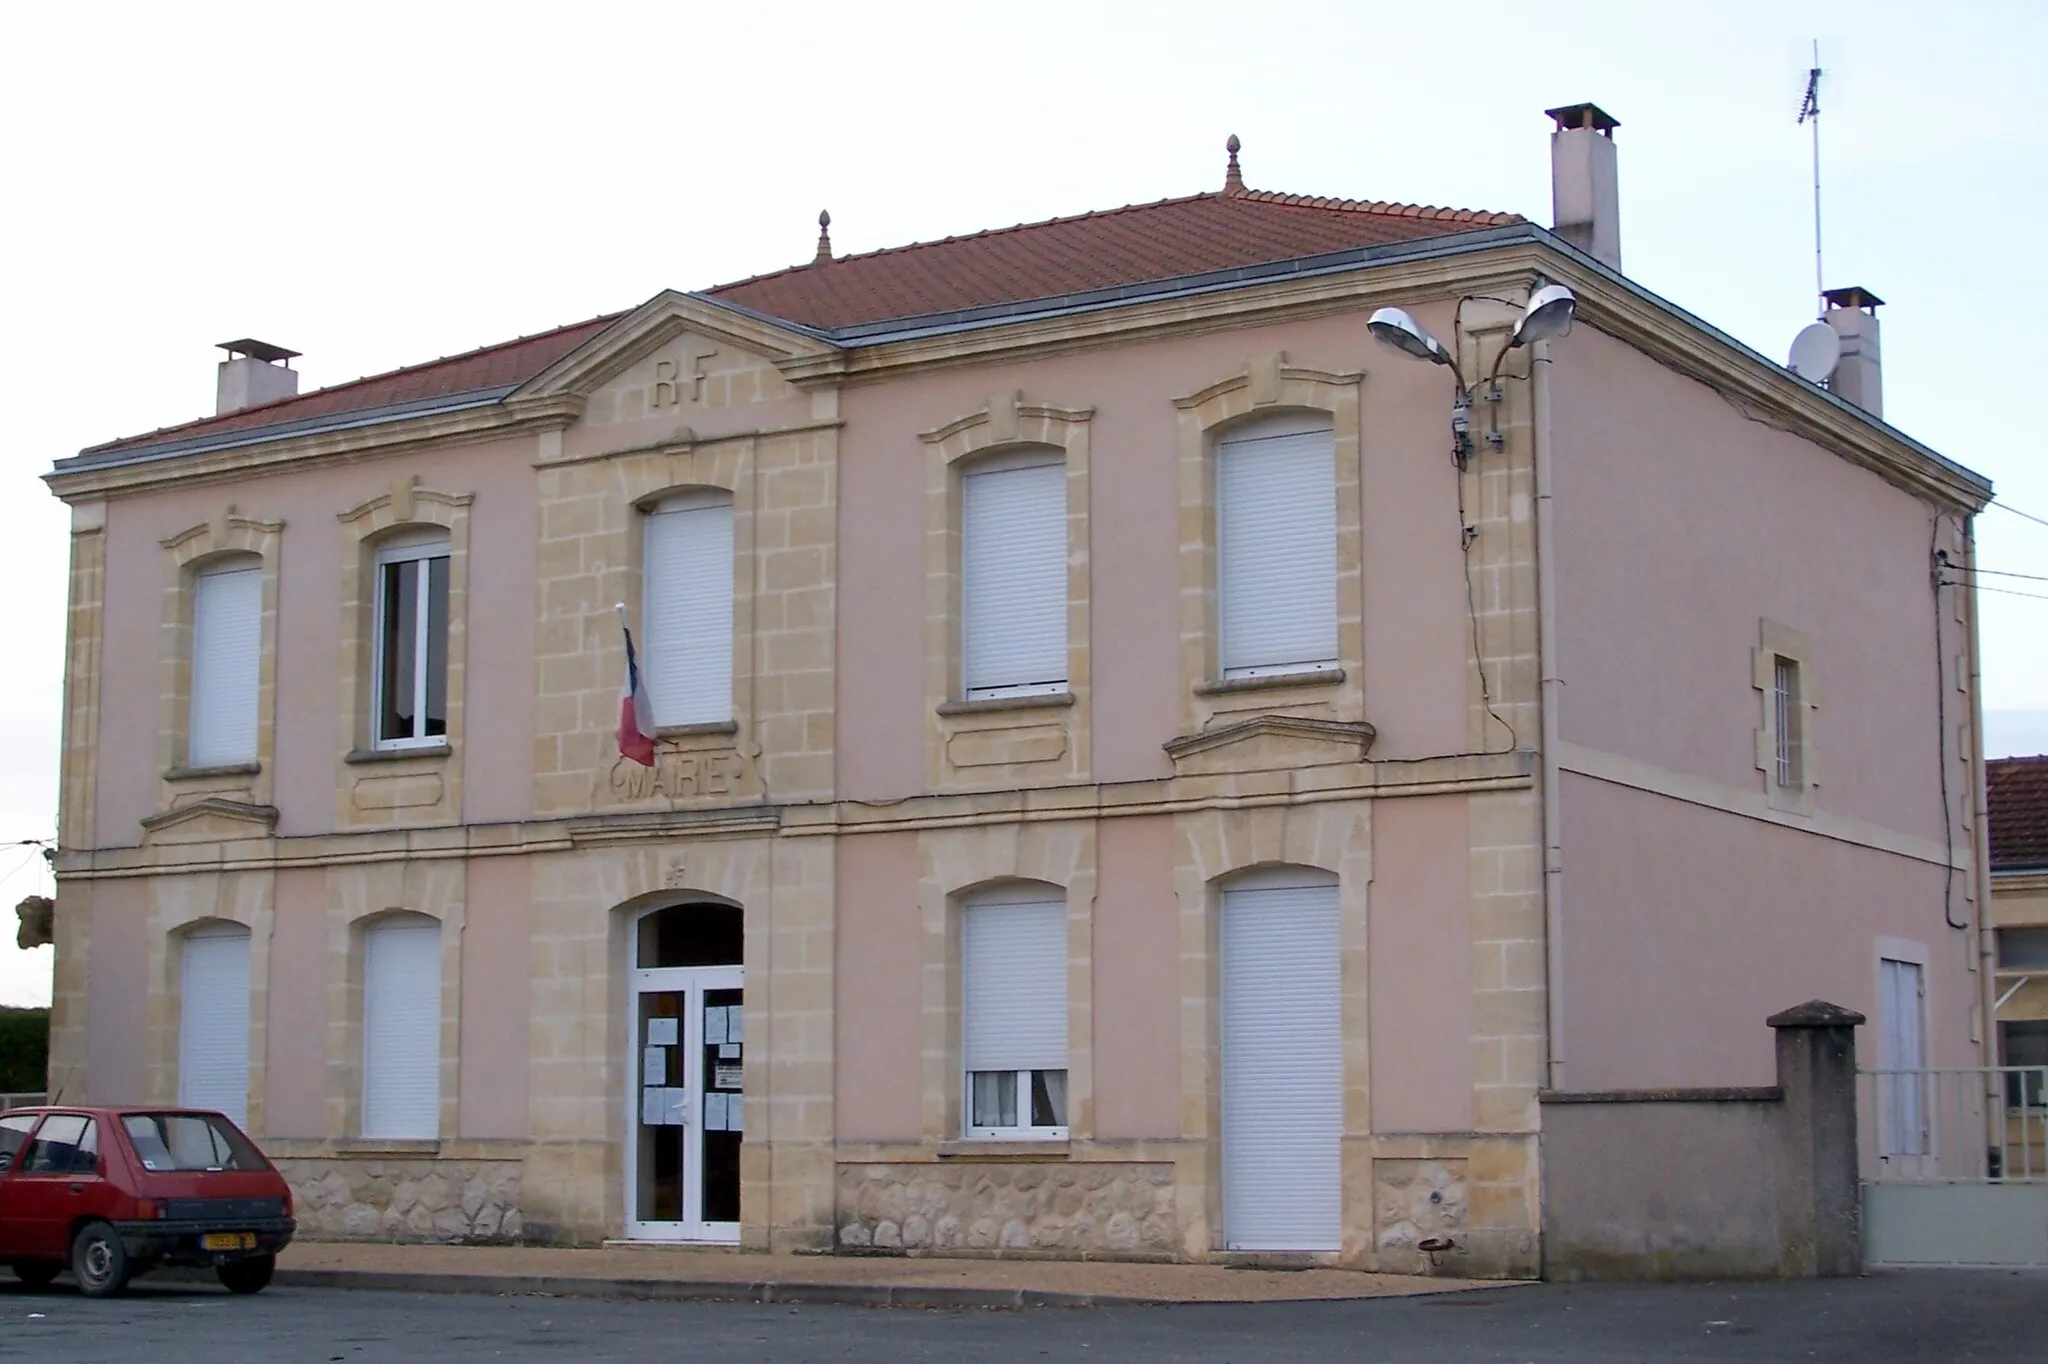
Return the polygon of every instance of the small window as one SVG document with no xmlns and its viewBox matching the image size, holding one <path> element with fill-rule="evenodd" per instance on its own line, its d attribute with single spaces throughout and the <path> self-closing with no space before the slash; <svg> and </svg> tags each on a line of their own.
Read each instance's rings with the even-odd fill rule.
<svg viewBox="0 0 2048 1364">
<path fill-rule="evenodd" d="M 1066 906 L 1062 900 L 1033 899 L 976 901 L 965 908 L 962 934 L 965 1128 L 969 1137 L 1043 1139 L 1067 1137 L 1067 961 Z"/>
<path fill-rule="evenodd" d="M 730 494 L 706 492 L 681 496 L 661 503 L 645 517 L 644 592 L 645 655 L 642 668 L 657 727 L 724 723 L 732 718 L 733 633 L 734 629 L 733 506 Z"/>
<path fill-rule="evenodd" d="M 450 550 L 446 538 L 406 539 L 379 550 L 376 569 L 374 689 L 375 745 L 380 748 L 431 746 L 445 742 L 447 731 L 447 658 Z"/>
<path fill-rule="evenodd" d="M 10 1169 L 36 1122 L 36 1115 L 30 1114 L 0 1116 L 0 1174 Z"/>
<path fill-rule="evenodd" d="M 1804 785 L 1801 757 L 1803 737 L 1803 707 L 1801 703 L 1800 666 L 1796 660 L 1780 655 L 1775 658 L 1770 699 L 1773 710 L 1774 763 L 1773 780 L 1781 789 L 1796 790 Z"/>
<path fill-rule="evenodd" d="M 96 1173 L 98 1168 L 97 1124 L 90 1118 L 81 1115 L 59 1114 L 46 1118 L 22 1161 L 21 1174 L 67 1175 Z"/>
<path fill-rule="evenodd" d="M 2002 1066 L 2030 1068 L 2010 1073 L 2006 1077 L 2008 1106 L 2041 1109 L 2048 1101 L 2048 1020 L 2003 1022 L 1999 1026 L 2000 1057 Z"/>
<path fill-rule="evenodd" d="M 1056 453 L 1034 452 L 981 463 L 962 477 L 962 676 L 967 699 L 1063 693 L 1068 689 L 1068 630 L 1066 469 Z"/>
<path fill-rule="evenodd" d="M 1333 432 L 1326 418 L 1285 417 L 1236 429 L 1219 447 L 1217 465 L 1218 644 L 1221 673 L 1227 679 L 1334 670 L 1338 667 L 1335 456 Z"/>
<path fill-rule="evenodd" d="M 256 762 L 261 639 L 262 572 L 260 565 L 241 558 L 202 570 L 194 579 L 190 700 L 186 763 L 193 767 L 229 766 Z"/>
<path fill-rule="evenodd" d="M 1999 967 L 2021 970 L 2039 969 L 2048 970 L 2048 926 L 2031 927 L 2009 927 L 1996 929 L 1997 959 Z"/>
<path fill-rule="evenodd" d="M 441 925 L 418 915 L 409 915 L 372 926 L 364 934 L 363 971 L 363 1063 L 361 1135 L 375 1139 L 435 1139 L 439 1132 L 441 995 Z"/>
</svg>

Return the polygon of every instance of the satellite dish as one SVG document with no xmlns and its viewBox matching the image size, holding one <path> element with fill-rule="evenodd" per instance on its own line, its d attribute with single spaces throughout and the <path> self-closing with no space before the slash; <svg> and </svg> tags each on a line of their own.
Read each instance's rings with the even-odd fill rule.
<svg viewBox="0 0 2048 1364">
<path fill-rule="evenodd" d="M 1834 328 L 1825 322 L 1815 322 L 1802 329 L 1792 343 L 1787 366 L 1801 377 L 1817 384 L 1823 383 L 1832 375 L 1841 357 L 1841 340 Z"/>
</svg>

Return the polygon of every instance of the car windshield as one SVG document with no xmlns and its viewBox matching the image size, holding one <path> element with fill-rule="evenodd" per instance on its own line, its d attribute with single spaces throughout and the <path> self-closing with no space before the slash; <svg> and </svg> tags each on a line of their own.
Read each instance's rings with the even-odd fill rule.
<svg viewBox="0 0 2048 1364">
<path fill-rule="evenodd" d="M 253 1144 L 228 1122 L 215 1116 L 193 1113 L 126 1114 L 121 1120 L 130 1142 L 146 1170 L 157 1172 L 180 1171 L 254 1171 L 269 1168 Z"/>
</svg>

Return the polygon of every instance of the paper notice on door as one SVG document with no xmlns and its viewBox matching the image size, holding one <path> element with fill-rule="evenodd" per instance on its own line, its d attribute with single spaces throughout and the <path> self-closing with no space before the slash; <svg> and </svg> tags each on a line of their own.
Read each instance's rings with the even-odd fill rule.
<svg viewBox="0 0 2048 1364">
<path fill-rule="evenodd" d="M 644 1126 L 659 1126 L 666 1125 L 667 1099 L 668 1090 L 656 1087 L 643 1088 L 643 1103 L 641 1121 Z"/>
<path fill-rule="evenodd" d="M 647 1020 L 647 1045 L 652 1046 L 672 1046 L 678 1044 L 678 1019 L 671 1017 L 655 1017 Z"/>
<path fill-rule="evenodd" d="M 676 1087 L 663 1090 L 667 1100 L 664 1115 L 664 1125 L 685 1125 L 688 1120 L 688 1092 L 685 1088 Z"/>
<path fill-rule="evenodd" d="M 728 1122 L 727 1131 L 738 1133 L 743 1131 L 743 1095 L 736 1093 L 727 1095 L 727 1116 Z"/>
<path fill-rule="evenodd" d="M 719 1044 L 717 1051 L 718 1059 L 729 1060 L 740 1058 L 742 1048 L 736 1043 Z"/>
<path fill-rule="evenodd" d="M 704 1129 L 708 1132 L 722 1132 L 727 1130 L 727 1096 L 719 1093 L 707 1093 L 705 1097 L 705 1108 Z"/>
<path fill-rule="evenodd" d="M 742 1088 L 742 1065 L 738 1063 L 721 1063 L 714 1066 L 714 1085 L 717 1090 L 734 1091 Z"/>
<path fill-rule="evenodd" d="M 643 1049 L 643 1085 L 656 1086 L 665 1084 L 668 1078 L 668 1066 L 669 1048 L 657 1045 L 651 1045 Z"/>
<path fill-rule="evenodd" d="M 722 1044 L 728 1042 L 727 1029 L 727 1017 L 729 1010 L 722 1006 L 707 1008 L 704 1012 L 704 1041 L 706 1045 Z"/>
<path fill-rule="evenodd" d="M 743 1005 L 728 1006 L 727 1034 L 724 1040 L 734 1044 L 743 1043 Z"/>
</svg>

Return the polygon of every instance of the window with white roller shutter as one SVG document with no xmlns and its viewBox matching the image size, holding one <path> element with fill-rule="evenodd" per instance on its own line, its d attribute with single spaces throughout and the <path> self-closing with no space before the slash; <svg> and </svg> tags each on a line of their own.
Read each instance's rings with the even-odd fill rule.
<svg viewBox="0 0 2048 1364">
<path fill-rule="evenodd" d="M 980 462 L 962 477 L 962 675 L 966 699 L 1061 693 L 1068 687 L 1066 469 L 1058 452 L 1030 451 Z"/>
<path fill-rule="evenodd" d="M 239 1125 L 246 1125 L 249 1070 L 250 982 L 250 933 L 244 926 L 224 923 L 199 926 L 184 934 L 180 974 L 178 1102 L 181 1106 L 219 1111 Z"/>
<path fill-rule="evenodd" d="M 1343 1067 L 1338 887 L 1326 874 L 1278 869 L 1239 879 L 1224 891 L 1221 903 L 1221 974 L 1224 1221 L 1229 1249 L 1261 1251 L 1333 1251 L 1340 1248 Z"/>
<path fill-rule="evenodd" d="M 1285 416 L 1237 428 L 1219 445 L 1217 475 L 1219 657 L 1225 679 L 1337 669 L 1335 436 L 1326 417 Z"/>
<path fill-rule="evenodd" d="M 964 907 L 962 931 L 962 992 L 965 1128 L 969 1137 L 1064 1138 L 1067 1134 L 1067 953 L 1066 904 L 1053 887 L 1028 887 L 977 898 Z"/>
<path fill-rule="evenodd" d="M 439 1135 L 441 1003 L 441 924 L 424 916 L 403 915 L 373 925 L 363 934 L 363 1062 L 361 1136 L 382 1139 L 433 1139 Z"/>
<path fill-rule="evenodd" d="M 253 763 L 257 760 L 258 703 L 261 641 L 262 575 L 259 561 L 240 558 L 200 571 L 194 581 L 190 708 L 187 739 L 186 765 L 197 768 Z"/>
<path fill-rule="evenodd" d="M 733 626 L 733 504 L 729 493 L 708 491 L 667 499 L 645 517 L 642 670 L 658 726 L 722 723 L 732 719 Z"/>
</svg>

